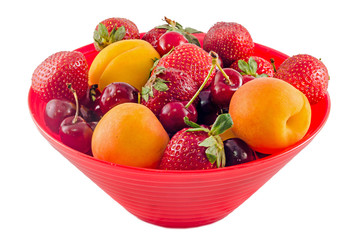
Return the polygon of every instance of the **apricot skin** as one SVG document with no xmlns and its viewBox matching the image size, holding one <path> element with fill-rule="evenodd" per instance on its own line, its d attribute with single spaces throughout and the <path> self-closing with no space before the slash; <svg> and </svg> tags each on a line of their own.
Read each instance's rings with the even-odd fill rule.
<svg viewBox="0 0 362 240">
<path fill-rule="evenodd" d="M 234 123 L 232 130 L 235 135 L 243 140 L 256 151 L 267 154 L 272 154 L 294 144 L 303 138 L 307 132 L 309 128 L 311 120 L 311 110 L 309 102 L 304 94 L 288 83 L 282 80 L 274 78 L 259 78 L 253 80 L 242 86 L 236 91 L 231 100 L 229 111 Z"/>
<path fill-rule="evenodd" d="M 100 51 L 91 64 L 89 71 L 89 85 L 99 84 L 98 85 L 101 91 L 109 84 L 113 82 L 125 82 L 130 84 L 139 90 L 141 90 L 142 86 L 146 83 L 149 77 L 150 71 L 154 63 L 154 59 L 161 57 L 156 50 L 147 41 L 136 39 L 131 39 L 129 40 L 122 40 L 111 44 Z"/>
<path fill-rule="evenodd" d="M 123 103 L 113 108 L 103 116 L 95 128 L 92 139 L 92 151 L 95 158 L 123 165 L 136 167 L 151 168 L 156 168 L 169 141 L 169 136 L 155 115 L 146 107 L 140 104 L 132 103 Z"/>
</svg>

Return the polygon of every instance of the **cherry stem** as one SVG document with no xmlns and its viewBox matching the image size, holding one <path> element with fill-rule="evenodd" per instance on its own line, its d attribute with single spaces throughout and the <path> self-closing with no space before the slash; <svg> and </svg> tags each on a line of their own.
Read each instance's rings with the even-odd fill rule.
<svg viewBox="0 0 362 240">
<path fill-rule="evenodd" d="M 270 61 L 273 67 L 274 72 L 275 74 L 277 70 L 276 69 L 275 62 L 274 58 L 271 58 Z"/>
<path fill-rule="evenodd" d="M 218 61 L 218 54 L 212 51 L 210 53 L 212 52 L 212 55 L 210 54 L 214 59 L 213 55 L 214 57 L 215 55 L 216 61 L 216 65 L 221 72 L 225 78 L 226 82 L 225 80 L 226 84 L 231 85 L 233 84 L 231 80 L 228 75 L 227 75 L 223 69 L 220 65 Z"/>
<path fill-rule="evenodd" d="M 79 114 L 79 104 L 77 95 L 75 90 L 72 88 L 71 83 L 67 83 L 66 86 L 67 84 L 68 90 L 69 88 L 72 93 L 73 93 L 75 100 L 76 106 L 76 110 L 75 115 L 72 121 L 72 124 L 75 124 L 77 121 Z"/>
<path fill-rule="evenodd" d="M 213 57 L 212 65 L 209 71 L 207 76 L 204 80 L 202 84 L 192 98 L 185 106 L 186 109 L 190 106 L 197 97 L 199 94 L 203 89 L 211 75 L 214 69 L 217 62 L 217 58 L 216 57 L 216 64 L 214 60 L 214 59 Z"/>
</svg>

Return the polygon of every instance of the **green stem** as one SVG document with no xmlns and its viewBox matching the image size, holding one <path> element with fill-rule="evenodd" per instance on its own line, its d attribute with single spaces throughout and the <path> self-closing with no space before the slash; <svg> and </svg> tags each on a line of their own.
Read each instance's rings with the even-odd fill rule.
<svg viewBox="0 0 362 240">
<path fill-rule="evenodd" d="M 185 106 L 186 109 L 190 106 L 197 97 L 199 94 L 203 89 L 206 84 L 212 73 L 215 68 L 215 64 L 213 63 L 210 70 L 209 71 L 207 76 L 202 84 L 198 90 L 194 95 L 192 98 Z"/>
<path fill-rule="evenodd" d="M 227 74 L 225 72 L 220 65 L 218 61 L 216 61 L 216 65 L 223 75 L 225 77 L 226 81 L 225 80 L 226 84 L 231 85 L 233 84 L 231 80 Z"/>
</svg>

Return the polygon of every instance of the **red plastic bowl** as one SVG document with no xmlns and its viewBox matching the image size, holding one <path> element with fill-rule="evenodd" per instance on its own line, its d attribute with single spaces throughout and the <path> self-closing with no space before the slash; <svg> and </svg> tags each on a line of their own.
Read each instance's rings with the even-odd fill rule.
<svg viewBox="0 0 362 240">
<path fill-rule="evenodd" d="M 322 102 L 312 106 L 312 121 L 309 131 L 301 141 L 283 151 L 258 160 L 240 165 L 220 169 L 183 171 L 168 171 L 130 167 L 109 163 L 81 153 L 68 147 L 61 143 L 58 136 L 50 132 L 45 125 L 43 115 L 45 104 L 30 88 L 28 100 L 31 115 L 40 132 L 49 142 L 58 151 L 102 189 L 127 210 L 142 220 L 159 226 L 180 228 L 201 226 L 215 222 L 225 217 L 239 206 L 263 185 L 298 153 L 311 142 L 324 125 L 328 117 L 330 109 L 330 99 L 328 94 Z M 277 67 L 289 56 L 260 44 L 255 45 L 255 55 L 263 57 L 267 59 L 274 58 Z M 97 53 L 92 43 L 76 50 L 83 52 L 90 65 Z"/>
</svg>

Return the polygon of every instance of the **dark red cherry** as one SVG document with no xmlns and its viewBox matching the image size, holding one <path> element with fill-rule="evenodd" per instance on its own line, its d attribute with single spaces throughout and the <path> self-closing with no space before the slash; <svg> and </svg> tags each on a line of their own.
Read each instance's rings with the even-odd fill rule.
<svg viewBox="0 0 362 240">
<path fill-rule="evenodd" d="M 259 159 L 262 158 L 269 156 L 271 154 L 266 154 L 258 152 L 256 152 L 257 159 L 258 157 Z"/>
<path fill-rule="evenodd" d="M 59 132 L 59 128 L 61 123 L 65 118 L 70 116 L 74 116 L 76 111 L 76 105 L 72 102 L 68 100 L 51 99 L 48 103 L 47 103 L 45 108 L 44 117 L 45 123 L 52 132 L 57 133 Z"/>
<path fill-rule="evenodd" d="M 255 77 L 250 75 L 243 75 L 242 78 L 242 84 L 244 84 L 254 79 L 255 79 Z"/>
<path fill-rule="evenodd" d="M 221 69 L 225 72 L 223 73 L 222 71 L 218 71 L 215 75 L 214 79 L 210 87 L 211 91 L 212 99 L 213 102 L 221 108 L 228 108 L 231 98 L 236 90 L 242 85 L 242 75 L 237 71 L 233 69 L 229 68 L 228 68 Z M 229 77 L 227 78 L 225 77 L 225 73 Z"/>
<path fill-rule="evenodd" d="M 93 132 L 98 123 L 97 121 L 91 121 L 93 122 L 88 122 L 88 124 L 91 128 L 93 130 Z"/>
<path fill-rule="evenodd" d="M 100 90 L 99 89 L 97 84 L 89 86 L 88 87 L 87 91 L 83 98 L 79 100 L 80 105 L 82 105 L 86 107 L 91 110 L 93 110 L 95 106 L 97 98 L 99 98 L 101 94 Z"/>
<path fill-rule="evenodd" d="M 178 46 L 184 43 L 188 43 L 188 41 L 185 37 L 185 36 L 180 33 L 174 31 L 170 31 L 163 34 L 158 40 L 156 47 L 157 52 L 162 56 L 168 53 L 173 48 Z"/>
<path fill-rule="evenodd" d="M 76 117 L 72 116 L 73 117 L 68 117 L 63 120 L 60 126 L 59 133 L 62 142 L 66 145 L 70 147 L 83 153 L 88 153 L 91 148 L 91 142 L 93 131 L 92 129 L 84 119 L 80 117 Z"/>
<path fill-rule="evenodd" d="M 198 123 L 201 124 L 210 125 L 214 123 L 219 113 L 220 109 L 212 102 L 211 97 L 211 91 L 208 87 L 207 89 L 202 90 L 199 95 L 199 99 L 197 107 L 198 117 Z"/>
<path fill-rule="evenodd" d="M 224 141 L 224 147 L 226 159 L 226 165 L 224 166 L 231 166 L 248 162 L 255 160 L 257 157 L 255 151 L 248 146 L 244 141 L 238 138 L 232 138 Z"/>
<path fill-rule="evenodd" d="M 115 106 L 122 103 L 131 102 L 137 103 L 138 101 L 138 95 L 139 91 L 136 88 L 129 84 L 124 82 L 113 82 L 104 88 L 100 97 L 99 103 L 100 109 L 103 115 Z"/>
<path fill-rule="evenodd" d="M 82 105 L 81 104 L 79 111 L 80 109 L 80 116 L 87 122 L 99 121 L 101 117 L 96 111 L 88 108 Z"/>
<path fill-rule="evenodd" d="M 188 127 L 184 121 L 184 117 L 188 117 L 190 121 L 196 122 L 197 120 L 197 110 L 192 104 L 187 107 L 186 107 L 188 103 L 187 101 L 183 101 L 181 102 L 171 102 L 167 104 L 162 108 L 160 113 L 159 115 L 159 119 L 161 123 L 167 132 L 172 134 L 186 127 Z"/>
</svg>

